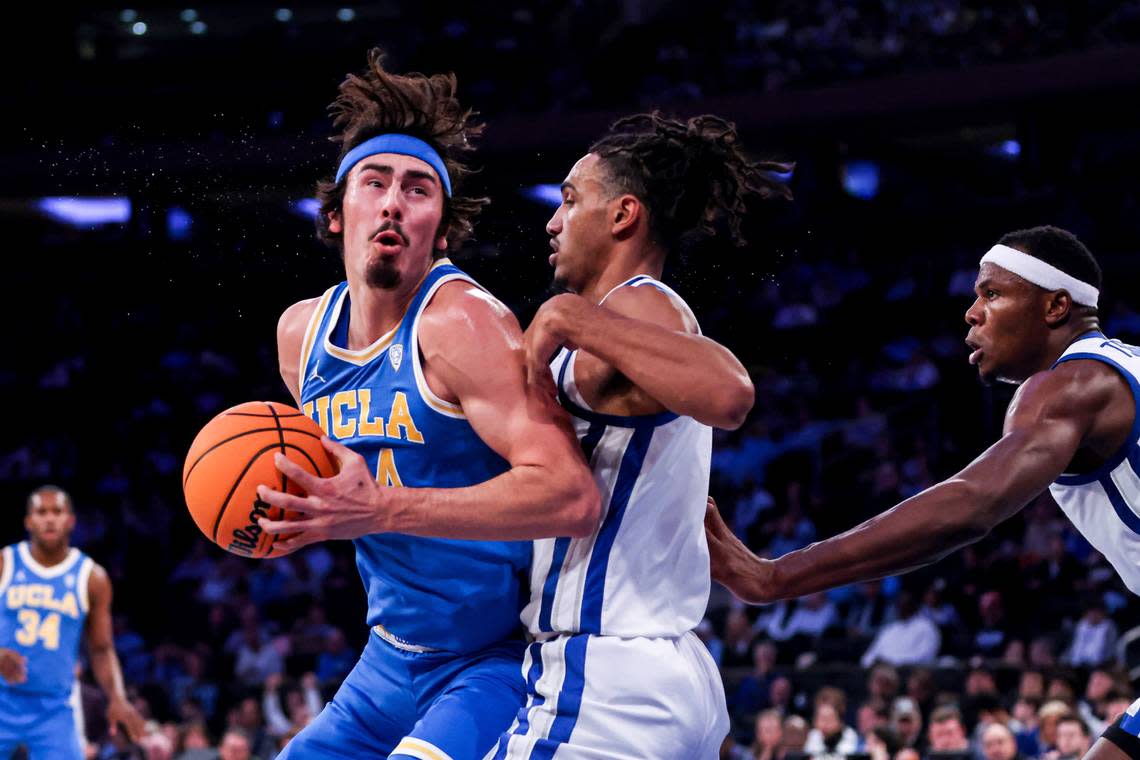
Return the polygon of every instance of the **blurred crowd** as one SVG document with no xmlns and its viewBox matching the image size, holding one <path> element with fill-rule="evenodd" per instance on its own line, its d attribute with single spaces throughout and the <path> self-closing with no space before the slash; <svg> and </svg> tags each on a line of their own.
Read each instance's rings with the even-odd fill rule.
<svg viewBox="0 0 1140 760">
<path fill-rule="evenodd" d="M 437 7 L 406 43 L 417 67 L 451 66 L 464 71 L 464 88 L 493 113 L 503 110 L 561 110 L 606 106 L 686 101 L 727 94 L 781 91 L 861 79 L 993 63 L 1010 62 L 1140 41 L 1140 2 L 1080 3 L 1046 0 L 995 3 L 982 0 L 828 0 L 763 2 L 716 0 L 695 14 L 687 3 L 627 1 L 619 4 L 587 1 L 575 3 L 540 3 L 473 14 L 462 4 Z M 552 60 L 548 54 L 552 42 L 564 50 L 591 50 L 590 56 L 564 56 Z"/>
</svg>

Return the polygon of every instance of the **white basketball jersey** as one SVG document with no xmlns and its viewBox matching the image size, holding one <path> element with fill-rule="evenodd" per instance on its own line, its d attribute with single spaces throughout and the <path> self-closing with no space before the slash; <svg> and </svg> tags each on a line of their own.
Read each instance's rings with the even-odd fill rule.
<svg viewBox="0 0 1140 760">
<path fill-rule="evenodd" d="M 1050 493 L 1075 526 L 1094 547 L 1106 557 L 1132 592 L 1140 595 L 1140 348 L 1109 339 L 1099 332 L 1086 334 L 1069 346 L 1054 366 L 1063 362 L 1082 359 L 1100 361 L 1115 367 L 1130 386 L 1137 410 L 1129 436 L 1121 450 L 1094 472 L 1081 475 L 1062 475 L 1050 487 Z"/>
<path fill-rule="evenodd" d="M 536 540 L 531 573 L 531 597 L 521 619 L 535 637 L 542 640 L 561 633 L 585 633 L 624 637 L 676 637 L 696 627 L 705 612 L 710 591 L 709 555 L 703 524 L 709 480 L 712 439 L 711 427 L 672 413 L 629 417 L 596 413 L 589 408 L 574 382 L 576 351 L 562 350 L 552 363 L 561 402 L 573 419 L 575 429 L 602 497 L 602 519 L 596 532 L 586 537 Z M 691 314 L 676 292 L 644 274 L 615 287 L 657 287 Z"/>
</svg>

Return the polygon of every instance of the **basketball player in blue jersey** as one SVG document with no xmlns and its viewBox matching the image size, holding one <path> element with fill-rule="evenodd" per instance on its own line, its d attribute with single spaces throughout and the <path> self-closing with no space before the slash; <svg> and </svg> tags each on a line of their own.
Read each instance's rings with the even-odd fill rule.
<svg viewBox="0 0 1140 760">
<path fill-rule="evenodd" d="M 1096 315 L 1102 272 L 1092 255 L 1071 233 L 1049 226 L 1008 233 L 982 257 L 975 287 L 977 298 L 967 311 L 969 358 L 985 381 L 1003 380 L 1021 384 L 1007 411 L 1002 438 L 959 473 L 845 533 L 770 561 L 755 557 L 726 527 L 711 501 L 706 520 L 715 577 L 748 603 L 765 603 L 902 572 L 937 561 L 955 549 L 980 539 L 1046 489 L 1085 537 L 1109 560 L 1131 591 L 1140 594 L 1140 366 L 1140 350 L 1103 335 Z M 1140 699 L 1096 743 L 1087 758 L 1140 758 Z"/>
<path fill-rule="evenodd" d="M 85 637 L 92 671 L 109 700 L 107 719 L 112 734 L 122 725 L 133 741 L 144 734 L 144 720 L 126 698 L 121 671 L 112 640 L 111 606 L 112 586 L 105 570 L 68 542 L 76 520 L 69 495 L 55 486 L 43 486 L 28 496 L 25 522 L 30 539 L 0 550 L 0 758 L 9 758 L 19 746 L 25 747 L 30 760 L 78 760 L 84 757 L 83 742 L 75 722 L 74 712 L 78 689 L 74 673 L 81 639 Z"/>
<path fill-rule="evenodd" d="M 347 280 L 286 310 L 278 325 L 281 373 L 296 402 L 328 432 L 325 444 L 341 466 L 338 476 L 322 480 L 305 477 L 282 458 L 277 465 L 309 494 L 303 499 L 262 488 L 262 499 L 302 513 L 297 522 L 262 522 L 263 529 L 286 534 L 276 545 L 284 553 L 320 539 L 355 539 L 357 564 L 368 595 L 368 622 L 373 631 L 361 659 L 322 713 L 287 746 L 282 758 L 399 758 L 481 760 L 522 704 L 524 687 L 519 671 L 524 645 L 518 619 L 532 548 L 524 539 L 539 535 L 583 535 L 598 520 L 598 494 L 565 414 L 553 399 L 526 385 L 522 333 L 509 310 L 443 257 L 445 252 L 467 236 L 482 201 L 458 195 L 458 183 L 467 172 L 462 158 L 480 129 L 454 98 L 454 77 L 392 74 L 384 70 L 379 51 L 371 51 L 367 71 L 344 81 L 333 107 L 337 126 L 343 126 L 341 159 L 335 179 L 317 188 L 323 205 L 319 233 L 342 250 Z"/>
</svg>

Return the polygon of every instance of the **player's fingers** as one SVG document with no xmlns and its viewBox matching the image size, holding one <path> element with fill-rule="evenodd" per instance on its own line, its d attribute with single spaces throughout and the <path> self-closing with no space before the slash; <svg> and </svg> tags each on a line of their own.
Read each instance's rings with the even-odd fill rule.
<svg viewBox="0 0 1140 760">
<path fill-rule="evenodd" d="M 303 497 L 274 490 L 263 485 L 259 485 L 257 491 L 258 498 L 267 504 L 284 509 L 304 513 L 310 513 L 318 511 L 321 503 L 319 498 L 311 496 Z"/>
<path fill-rule="evenodd" d="M 265 518 L 260 518 L 258 524 L 264 532 L 278 535 L 302 531 L 308 528 L 315 527 L 314 522 L 308 519 L 292 520 L 272 520 Z"/>
<path fill-rule="evenodd" d="M 285 556 L 311 543 L 315 543 L 317 539 L 306 538 L 302 533 L 287 539 L 278 540 L 273 546 L 272 557 Z"/>
<path fill-rule="evenodd" d="M 323 436 L 321 440 L 322 444 L 326 450 L 334 459 L 338 466 L 338 470 L 342 470 L 351 463 L 358 459 L 363 460 L 362 456 L 353 450 L 328 436 Z"/>
<path fill-rule="evenodd" d="M 307 493 L 312 493 L 321 489 L 320 479 L 309 473 L 300 466 L 283 455 L 279 453 L 274 456 L 275 464 L 279 471 L 299 486 Z"/>
</svg>

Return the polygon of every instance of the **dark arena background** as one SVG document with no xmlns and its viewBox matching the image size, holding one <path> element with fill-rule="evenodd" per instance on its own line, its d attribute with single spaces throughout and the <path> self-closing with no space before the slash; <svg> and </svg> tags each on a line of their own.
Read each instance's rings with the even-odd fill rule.
<svg viewBox="0 0 1140 760">
<path fill-rule="evenodd" d="M 369 46 L 386 48 L 390 71 L 456 72 L 460 97 L 487 121 L 472 188 L 493 199 L 456 261 L 513 309 L 524 327 L 550 292 L 546 225 L 569 167 L 616 117 L 652 109 L 683 116 L 712 112 L 735 122 L 752 156 L 791 161 L 794 201 L 757 202 L 745 226 L 746 248 L 707 245 L 671 262 L 665 278 L 692 304 L 706 334 L 730 347 L 748 368 L 758 393 L 745 426 L 715 438 L 711 489 L 731 527 L 760 555 L 774 557 L 845 529 L 952 474 L 998 437 L 1012 386 L 982 387 L 963 341 L 978 259 L 1004 232 L 1049 223 L 1073 231 L 1098 258 L 1106 274 L 1100 312 L 1107 335 L 1140 343 L 1140 2 L 943 0 L 659 1 L 476 4 L 443 1 L 362 5 L 49 7 L 6 29 L 1 201 L 4 425 L 0 426 L 0 544 L 22 541 L 26 495 L 46 482 L 70 491 L 78 520 L 72 542 L 106 567 L 114 585 L 114 640 L 131 696 L 151 727 L 140 747 L 109 736 L 91 672 L 82 675 L 89 758 L 271 758 L 335 691 L 366 639 L 364 596 L 348 542 L 317 545 L 285 559 L 254 561 L 228 555 L 204 539 L 190 519 L 181 493 L 181 463 L 197 430 L 221 409 L 253 398 L 291 402 L 277 372 L 275 324 L 284 308 L 343 279 L 339 256 L 316 241 L 314 183 L 335 169 L 327 107 L 345 73 L 362 69 Z M 716 584 L 700 635 L 721 667 L 733 728 L 722 757 L 774 759 L 824 753 L 925 758 L 957 719 L 968 756 L 1011 760 L 981 737 L 993 721 L 1009 725 L 1021 757 L 1058 757 L 1058 722 L 1071 713 L 1095 736 L 1140 694 L 1140 606 L 1046 494 L 977 544 L 913 574 L 766 607 L 744 607 Z M 870 648 L 877 634 L 918 604 L 941 636 L 936 652 Z"/>
</svg>

